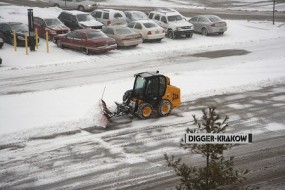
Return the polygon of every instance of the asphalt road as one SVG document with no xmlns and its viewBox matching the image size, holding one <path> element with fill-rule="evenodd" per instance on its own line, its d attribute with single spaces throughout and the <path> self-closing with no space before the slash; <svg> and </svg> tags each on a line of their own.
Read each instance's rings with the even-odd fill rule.
<svg viewBox="0 0 285 190">
<path fill-rule="evenodd" d="M 247 180 L 240 184 L 240 187 L 250 189 L 279 190 L 285 188 L 285 145 L 285 129 L 276 131 L 268 126 L 273 123 L 285 123 L 285 84 L 281 84 L 254 91 L 203 98 L 192 102 L 185 102 L 179 111 L 170 116 L 173 122 L 167 124 L 153 125 L 154 119 L 144 126 L 138 128 L 134 127 L 142 121 L 136 120 L 130 123 L 121 123 L 107 129 L 100 129 L 96 126 L 72 132 L 50 136 L 34 137 L 15 144 L 0 145 L 0 185 L 0 189 L 35 189 L 39 190 L 58 189 L 166 189 L 174 189 L 177 179 L 176 175 L 171 169 L 166 167 L 166 163 L 163 157 L 163 153 L 173 154 L 182 158 L 187 164 L 200 165 L 204 164 L 203 159 L 193 154 L 186 152 L 179 148 L 179 140 L 182 136 L 187 126 L 191 126 L 192 122 L 191 114 L 199 112 L 203 108 L 211 105 L 216 107 L 223 117 L 226 113 L 230 118 L 229 132 L 249 131 L 253 133 L 253 144 L 234 146 L 231 151 L 227 152 L 225 156 L 235 156 L 235 167 L 241 169 L 250 169 L 250 173 L 246 175 Z"/>
</svg>

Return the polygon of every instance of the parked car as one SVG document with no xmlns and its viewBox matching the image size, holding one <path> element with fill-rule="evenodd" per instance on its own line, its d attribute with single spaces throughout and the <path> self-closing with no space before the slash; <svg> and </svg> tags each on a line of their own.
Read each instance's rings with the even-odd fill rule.
<svg viewBox="0 0 285 190">
<path fill-rule="evenodd" d="M 46 38 L 46 31 L 48 32 L 48 36 L 49 40 L 52 40 L 55 35 L 68 33 L 71 30 L 66 26 L 57 18 L 46 18 L 34 17 L 34 28 L 37 28 L 38 33 L 39 37 Z"/>
<path fill-rule="evenodd" d="M 164 28 L 169 38 L 174 39 L 179 36 L 184 35 L 188 38 L 190 38 L 193 36 L 194 28 L 193 30 L 193 25 L 185 20 L 183 16 L 177 11 L 173 9 L 157 9 L 159 10 L 152 11 L 149 13 L 148 18 L 153 20 L 154 21 L 159 25 Z"/>
<path fill-rule="evenodd" d="M 91 14 L 94 18 L 105 25 L 105 26 L 110 25 L 127 25 L 126 18 L 125 14 L 121 11 L 112 9 L 95 9 Z"/>
<path fill-rule="evenodd" d="M 107 26 L 103 27 L 102 31 L 108 36 L 115 39 L 118 46 L 125 46 L 123 47 L 132 46 L 136 46 L 142 43 L 142 38 L 141 34 L 137 33 L 133 30 L 125 26 Z"/>
<path fill-rule="evenodd" d="M 0 23 L 0 30 L 2 37 L 3 41 L 12 45 L 14 44 L 14 36 L 13 31 L 17 32 L 16 33 L 16 36 L 17 46 L 22 47 L 26 46 L 25 45 L 25 33 L 28 33 L 28 25 L 18 22 L 4 22 Z M 30 43 L 28 39 L 28 41 L 28 46 Z"/>
<path fill-rule="evenodd" d="M 137 20 L 139 21 L 134 21 L 128 24 L 128 27 L 131 28 L 135 31 L 141 34 L 143 38 L 143 41 L 150 40 L 161 41 L 165 36 L 164 29 L 154 22 L 155 21 L 149 20 Z"/>
<path fill-rule="evenodd" d="M 142 20 L 147 20 L 148 18 L 148 17 L 144 12 L 140 11 L 124 11 L 124 12 L 126 16 L 126 20 L 128 24 L 133 21 Z"/>
<path fill-rule="evenodd" d="M 2 38 L 2 32 L 0 32 L 0 49 L 3 47 L 4 43 L 3 39 Z"/>
<path fill-rule="evenodd" d="M 117 45 L 115 39 L 111 38 L 110 38 L 106 35 L 100 30 L 87 28 L 88 29 L 83 29 L 72 31 L 66 34 L 62 34 L 55 36 L 53 41 L 58 47 L 63 48 L 68 48 L 82 51 L 84 54 L 88 54 L 92 52 L 96 53 L 99 52 L 105 52 L 116 49 Z"/>
<path fill-rule="evenodd" d="M 59 14 L 58 19 L 62 22 L 68 27 L 72 30 L 74 30 L 86 28 L 98 29 L 102 29 L 103 24 L 97 21 L 88 13 L 86 13 L 79 11 L 64 11 Z"/>
<path fill-rule="evenodd" d="M 91 11 L 97 8 L 98 8 L 99 4 L 91 0 L 49 0 L 48 3 L 49 6 L 53 6 L 62 8 L 63 9 L 76 9 L 82 11 Z"/>
<path fill-rule="evenodd" d="M 194 29 L 196 33 L 197 32 L 201 33 L 206 36 L 209 34 L 213 34 L 215 33 L 220 35 L 224 34 L 225 31 L 227 31 L 227 26 L 226 22 L 221 19 L 220 17 L 213 15 L 201 15 L 193 17 L 188 21 L 194 25 Z"/>
</svg>

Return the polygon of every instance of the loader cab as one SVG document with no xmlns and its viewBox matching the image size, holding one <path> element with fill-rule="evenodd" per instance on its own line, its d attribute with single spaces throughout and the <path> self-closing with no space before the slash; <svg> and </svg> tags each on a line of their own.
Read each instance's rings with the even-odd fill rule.
<svg viewBox="0 0 285 190">
<path fill-rule="evenodd" d="M 143 100 L 143 101 L 151 103 L 153 105 L 157 104 L 162 98 L 164 95 L 166 90 L 167 84 L 167 80 L 165 76 L 158 73 L 153 73 L 143 72 L 145 73 L 140 73 L 135 75 L 136 78 L 134 84 L 133 91 L 133 95 L 135 98 Z"/>
</svg>

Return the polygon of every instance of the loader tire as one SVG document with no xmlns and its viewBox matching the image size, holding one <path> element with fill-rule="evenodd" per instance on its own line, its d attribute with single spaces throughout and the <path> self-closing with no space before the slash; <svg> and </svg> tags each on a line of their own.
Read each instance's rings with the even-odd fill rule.
<svg viewBox="0 0 285 190">
<path fill-rule="evenodd" d="M 153 106 L 152 108 L 151 104 L 147 103 L 143 103 L 139 105 L 137 112 L 138 117 L 142 119 L 145 119 L 150 118 L 153 112 Z"/>
<path fill-rule="evenodd" d="M 170 101 L 168 100 L 163 100 L 159 103 L 158 108 L 158 110 L 157 111 L 159 116 L 162 117 L 169 115 L 172 110 L 172 105 Z"/>
</svg>

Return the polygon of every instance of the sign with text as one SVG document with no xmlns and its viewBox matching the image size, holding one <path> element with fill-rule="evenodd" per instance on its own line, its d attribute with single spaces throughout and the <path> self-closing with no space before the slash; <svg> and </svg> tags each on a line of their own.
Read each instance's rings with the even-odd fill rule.
<svg viewBox="0 0 285 190">
<path fill-rule="evenodd" d="M 239 134 L 221 133 L 186 133 L 185 136 L 185 143 L 188 144 L 243 144 L 252 143 L 252 134 Z"/>
</svg>

